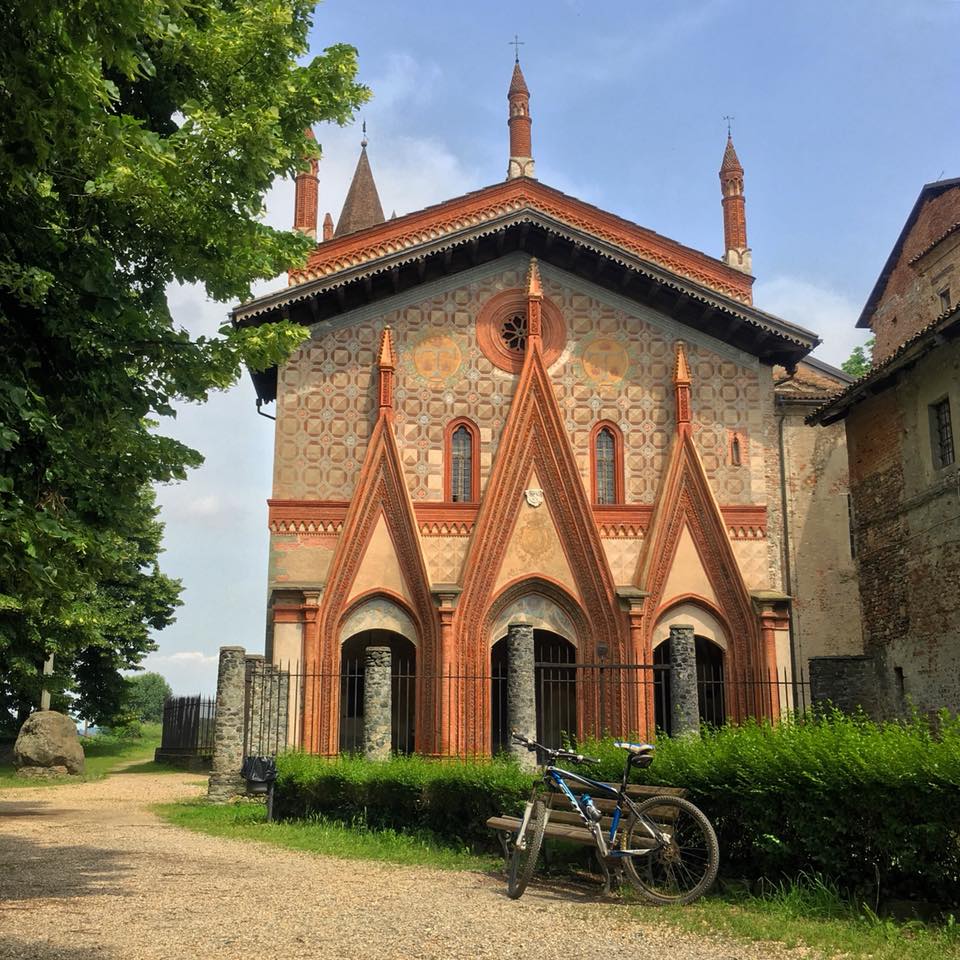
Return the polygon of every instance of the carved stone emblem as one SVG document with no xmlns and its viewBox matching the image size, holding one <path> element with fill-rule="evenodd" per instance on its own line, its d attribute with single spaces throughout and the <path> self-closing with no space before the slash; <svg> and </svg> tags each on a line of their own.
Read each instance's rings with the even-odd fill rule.
<svg viewBox="0 0 960 960">
<path fill-rule="evenodd" d="M 532 488 L 524 491 L 526 502 L 533 508 L 539 507 L 543 502 L 544 498 L 543 489 Z"/>
</svg>

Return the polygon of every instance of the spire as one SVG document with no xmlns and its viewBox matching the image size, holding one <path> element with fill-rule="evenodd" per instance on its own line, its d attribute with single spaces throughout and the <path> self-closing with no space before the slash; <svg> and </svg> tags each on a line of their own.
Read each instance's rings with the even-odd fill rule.
<svg viewBox="0 0 960 960">
<path fill-rule="evenodd" d="M 543 296 L 541 281 L 537 259 L 531 257 L 527 285 L 527 350 L 540 349 L 541 345 L 542 329 L 541 315 Z"/>
<path fill-rule="evenodd" d="M 339 237 L 359 231 L 383 222 L 385 218 L 367 155 L 367 147 L 366 126 L 364 121 L 360 156 L 337 226 L 334 236 Z"/>
<path fill-rule="evenodd" d="M 747 244 L 745 214 L 744 171 L 734 148 L 729 122 L 730 118 L 726 118 L 728 122 L 728 137 L 719 174 L 723 196 L 724 244 L 725 253 L 722 258 L 727 265 L 748 274 L 752 274 L 752 254 Z"/>
<path fill-rule="evenodd" d="M 305 159 L 304 167 L 297 173 L 295 183 L 295 212 L 293 229 L 315 239 L 317 235 L 318 163 L 316 157 L 312 156 Z M 307 128 L 305 134 L 308 140 L 315 142 L 315 137 L 311 129 Z"/>
<path fill-rule="evenodd" d="M 333 238 L 334 234 L 334 226 L 332 217 L 330 213 L 326 212 L 324 217 L 322 237 L 325 242 Z"/>
<path fill-rule="evenodd" d="M 689 435 L 691 428 L 691 410 L 690 406 L 691 376 L 687 360 L 685 345 L 683 341 L 677 341 L 675 345 L 676 352 L 673 377 L 674 381 L 676 406 L 675 412 L 678 432 L 681 436 Z"/>
<path fill-rule="evenodd" d="M 517 56 L 508 93 L 509 112 L 510 150 L 507 179 L 511 179 L 524 176 L 534 178 L 534 161 L 532 157 L 531 127 L 532 123 L 529 106 L 529 92 Z"/>
<path fill-rule="evenodd" d="M 390 325 L 386 325 L 383 330 L 378 353 L 377 364 L 379 376 L 379 406 L 380 414 L 392 417 L 393 413 L 393 380 L 396 363 L 396 359 L 393 345 L 392 330 Z"/>
</svg>

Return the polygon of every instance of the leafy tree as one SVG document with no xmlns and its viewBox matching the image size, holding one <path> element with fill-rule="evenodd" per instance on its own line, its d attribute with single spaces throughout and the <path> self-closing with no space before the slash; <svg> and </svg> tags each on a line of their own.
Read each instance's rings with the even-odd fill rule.
<svg viewBox="0 0 960 960">
<path fill-rule="evenodd" d="M 161 529 L 150 491 L 154 483 L 180 480 L 203 458 L 157 429 L 177 400 L 199 401 L 236 381 L 242 365 L 261 370 L 281 360 L 307 335 L 303 328 L 284 322 L 193 337 L 172 321 L 165 291 L 169 282 L 199 282 L 221 302 L 245 298 L 253 280 L 273 276 L 305 259 L 310 245 L 304 237 L 270 228 L 261 219 L 264 194 L 278 174 L 291 175 L 316 148 L 303 131 L 318 121 L 347 122 L 369 92 L 355 82 L 356 51 L 340 44 L 302 64 L 314 0 L 0 0 L 5 36 L 0 48 L 0 476 L 0 720 L 22 719 L 39 697 L 41 666 L 48 652 L 55 653 L 55 675 L 44 682 L 55 693 L 72 689 L 84 714 L 95 720 L 115 713 L 125 686 L 118 670 L 134 666 L 151 647 L 148 631 L 171 623 L 180 585 L 159 572 Z"/>
<path fill-rule="evenodd" d="M 126 701 L 129 707 L 142 722 L 160 722 L 163 717 L 164 700 L 172 695 L 172 690 L 163 676 L 155 672 L 147 672 L 127 678 L 127 688 Z"/>
<path fill-rule="evenodd" d="M 871 337 L 865 344 L 854 348 L 849 358 L 841 364 L 841 369 L 849 375 L 855 378 L 859 378 L 869 372 L 872 366 L 872 360 L 866 351 L 872 352 L 876 339 Z"/>
</svg>

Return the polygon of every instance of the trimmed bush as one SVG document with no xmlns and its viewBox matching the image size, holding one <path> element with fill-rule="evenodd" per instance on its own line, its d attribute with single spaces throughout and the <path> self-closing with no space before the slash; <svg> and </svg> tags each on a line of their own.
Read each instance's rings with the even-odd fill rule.
<svg viewBox="0 0 960 960">
<path fill-rule="evenodd" d="M 487 818 L 509 811 L 521 811 L 532 786 L 532 777 L 508 761 L 464 762 L 439 762 L 417 757 L 398 757 L 380 764 L 353 757 L 329 759 L 291 753 L 277 757 L 278 775 L 275 791 L 275 814 L 280 818 L 303 818 L 321 816 L 347 823 L 360 822 L 372 828 L 431 834 L 441 841 L 481 849 L 493 849 L 496 841 L 485 825 Z"/>
<path fill-rule="evenodd" d="M 960 719 L 941 717 L 934 725 L 920 719 L 905 723 L 878 724 L 837 714 L 809 722 L 727 727 L 687 739 L 659 738 L 655 763 L 641 774 L 645 783 L 683 786 L 716 826 L 721 848 L 721 872 L 728 877 L 751 880 L 793 878 L 803 873 L 827 877 L 846 891 L 872 904 L 876 898 L 924 899 L 952 907 L 960 903 Z M 353 758 L 331 760 L 290 753 L 278 759 L 277 816 L 303 818 L 318 815 L 345 822 L 416 833 L 428 832 L 445 842 L 495 850 L 495 837 L 483 826 L 488 816 L 521 811 L 533 779 L 507 760 L 464 763 L 402 758 L 379 764 Z M 598 779 L 617 780 L 622 773 L 623 753 L 607 741 L 581 744 L 580 750 L 603 758 L 602 768 L 584 771 Z"/>
</svg>

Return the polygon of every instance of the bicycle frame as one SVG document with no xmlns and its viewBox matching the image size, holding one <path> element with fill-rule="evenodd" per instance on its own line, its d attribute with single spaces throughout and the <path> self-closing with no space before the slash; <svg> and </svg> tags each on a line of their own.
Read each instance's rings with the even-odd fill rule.
<svg viewBox="0 0 960 960">
<path fill-rule="evenodd" d="M 544 771 L 543 783 L 555 785 L 566 797 L 574 810 L 594 837 L 599 852 L 602 857 L 614 856 L 618 857 L 646 855 L 670 842 L 669 837 L 659 830 L 654 822 L 639 812 L 637 807 L 625 792 L 629 766 L 625 768 L 623 782 L 618 789 L 548 763 Z M 590 789 L 605 798 L 617 801 L 611 820 L 609 835 L 605 836 L 600 824 L 586 816 L 566 781 L 571 781 Z M 617 850 L 613 849 L 625 804 L 657 845 L 653 848 L 630 850 Z M 517 836 L 517 844 L 524 848 L 526 844 L 526 834 L 533 807 L 532 799 L 526 805 L 523 818 Z"/>
</svg>

